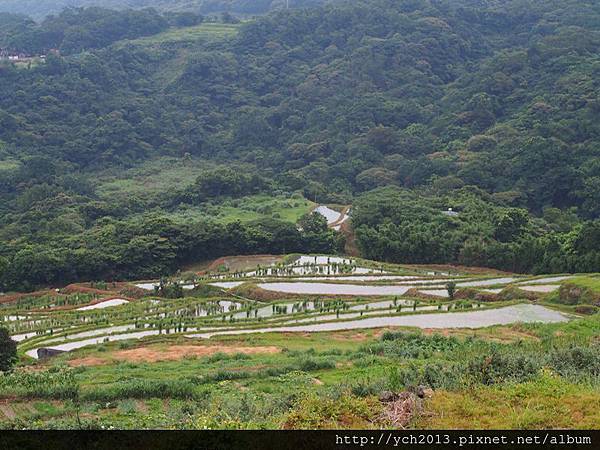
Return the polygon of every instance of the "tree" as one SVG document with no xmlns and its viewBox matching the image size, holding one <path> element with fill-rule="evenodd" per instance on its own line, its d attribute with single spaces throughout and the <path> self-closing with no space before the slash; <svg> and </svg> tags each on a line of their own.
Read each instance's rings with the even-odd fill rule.
<svg viewBox="0 0 600 450">
<path fill-rule="evenodd" d="M 6 280 L 8 269 L 9 263 L 7 259 L 1 256 L 0 257 L 0 290 L 1 292 L 5 288 L 6 284 Z"/>
<path fill-rule="evenodd" d="M 327 219 L 321 214 L 317 212 L 312 213 L 308 213 L 302 216 L 297 222 L 298 226 L 303 232 L 308 233 L 322 233 L 327 231 Z"/>
<path fill-rule="evenodd" d="M 513 208 L 506 211 L 498 219 L 495 232 L 494 237 L 501 242 L 509 242 L 514 240 L 520 236 L 529 221 L 527 210 Z"/>
<path fill-rule="evenodd" d="M 448 294 L 450 300 L 454 300 L 455 293 L 456 289 L 456 283 L 452 281 L 451 281 L 446 284 L 446 286 Z"/>
<path fill-rule="evenodd" d="M 5 372 L 10 371 L 14 365 L 17 359 L 17 346 L 16 342 L 11 339 L 8 331 L 6 328 L 0 327 L 0 371 Z"/>
</svg>

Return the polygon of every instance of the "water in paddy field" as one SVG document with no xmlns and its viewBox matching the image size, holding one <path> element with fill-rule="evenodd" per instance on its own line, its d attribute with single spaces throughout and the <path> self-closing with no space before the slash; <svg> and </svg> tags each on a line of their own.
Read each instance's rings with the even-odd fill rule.
<svg viewBox="0 0 600 450">
<path fill-rule="evenodd" d="M 561 281 L 568 279 L 573 278 L 572 276 L 557 276 L 556 277 L 552 277 L 540 278 L 531 280 L 523 281 L 515 284 L 540 284 L 553 283 Z"/>
<path fill-rule="evenodd" d="M 499 284 L 505 284 L 510 283 L 518 279 L 517 278 L 511 277 L 506 277 L 502 278 L 498 278 L 483 280 L 470 281 L 462 282 L 457 282 L 456 285 L 458 287 L 468 287 L 489 286 Z"/>
<path fill-rule="evenodd" d="M 403 326 L 423 328 L 480 328 L 495 325 L 503 325 L 520 322 L 526 323 L 539 322 L 546 323 L 565 322 L 570 319 L 562 313 L 537 305 L 521 304 L 502 308 L 463 312 L 439 313 L 365 318 L 361 320 L 355 320 L 313 324 L 309 325 L 274 327 L 255 329 L 245 329 L 222 331 L 217 331 L 188 335 L 187 337 L 208 338 L 219 335 L 231 335 L 271 332 L 304 332 L 337 331 L 395 326 Z"/>
<path fill-rule="evenodd" d="M 431 290 L 420 290 L 417 292 L 427 295 L 442 297 L 449 297 L 449 295 L 447 289 L 435 289 Z"/>
<path fill-rule="evenodd" d="M 313 212 L 315 212 L 319 213 L 325 217 L 327 221 L 328 225 L 330 225 L 336 222 L 341 219 L 342 219 L 342 214 L 326 206 L 321 205 L 314 209 Z"/>
<path fill-rule="evenodd" d="M 355 261 L 349 258 L 345 258 L 336 256 L 318 255 L 313 256 L 309 255 L 302 255 L 296 260 L 291 264 L 298 266 L 299 265 L 310 264 L 325 265 L 334 263 L 337 264 L 350 264 Z"/>
<path fill-rule="evenodd" d="M 66 352 L 92 345 L 103 344 L 101 343 L 133 339 L 139 339 L 148 336 L 163 334 L 167 334 L 166 330 L 152 329 L 142 331 L 108 336 L 105 335 L 94 338 L 55 345 L 49 347 L 46 345 L 50 341 L 46 341 L 41 344 L 39 348 L 49 348 Z M 38 358 L 37 353 L 38 348 L 34 348 L 25 353 L 29 356 L 36 359 Z M 189 328 L 190 331 L 195 331 L 195 328 Z M 170 332 L 176 332 L 174 329 Z"/>
<path fill-rule="evenodd" d="M 368 296 L 401 295 L 407 292 L 412 286 L 374 286 L 343 284 L 321 283 L 285 282 L 276 282 L 272 283 L 262 283 L 257 286 L 264 290 L 288 293 L 318 295 L 347 295 Z"/>
<path fill-rule="evenodd" d="M 328 280 L 351 281 L 374 281 L 397 280 L 415 280 L 421 278 L 417 276 L 387 275 L 350 275 L 346 276 L 320 276 L 296 278 L 295 280 L 299 281 L 312 280 Z"/>
<path fill-rule="evenodd" d="M 240 282 L 220 282 L 210 283 L 211 287 L 212 286 L 218 287 L 226 289 L 234 288 L 245 283 L 242 281 L 238 281 Z"/>
<path fill-rule="evenodd" d="M 13 341 L 18 342 L 22 342 L 26 340 L 31 338 L 45 336 L 50 334 L 49 330 L 44 330 L 43 333 L 38 334 L 38 333 L 34 331 L 30 331 L 30 332 L 12 335 L 10 337 Z M 53 330 L 53 333 L 59 333 L 65 330 L 63 329 L 59 328 Z"/>
<path fill-rule="evenodd" d="M 164 329 L 153 328 L 140 331 L 135 331 L 130 333 L 111 335 L 107 335 L 105 334 L 97 337 L 50 346 L 46 345 L 53 342 L 51 340 L 45 341 L 39 344 L 39 347 L 24 352 L 29 356 L 36 359 L 38 358 L 37 353 L 38 348 L 48 348 L 67 352 L 88 346 L 111 342 L 133 339 L 140 339 L 144 337 L 158 335 L 165 335 L 177 333 L 177 329 Z M 186 329 L 193 332 L 198 330 L 196 327 L 190 327 Z M 72 335 L 69 339 L 73 338 Z"/>
<path fill-rule="evenodd" d="M 129 301 L 124 299 L 111 299 L 94 304 L 78 308 L 75 310 L 82 311 L 98 309 L 101 309 L 109 307 L 117 306 L 130 303 Z"/>
<path fill-rule="evenodd" d="M 135 324 L 127 324 L 129 325 L 114 326 L 96 329 L 87 331 L 79 332 L 42 341 L 44 344 L 76 339 L 85 338 L 102 335 L 103 336 L 110 335 L 108 334 L 132 330 L 135 329 Z"/>
<path fill-rule="evenodd" d="M 148 283 L 141 283 L 135 284 L 136 287 L 147 290 L 154 290 L 154 288 L 159 286 L 159 282 L 150 282 Z M 181 288 L 188 290 L 194 289 L 195 285 L 193 284 L 182 284 Z"/>
</svg>

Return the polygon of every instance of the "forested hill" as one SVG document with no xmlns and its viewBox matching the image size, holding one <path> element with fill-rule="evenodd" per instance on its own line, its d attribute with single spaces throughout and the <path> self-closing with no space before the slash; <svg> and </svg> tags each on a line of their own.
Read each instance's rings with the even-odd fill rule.
<svg viewBox="0 0 600 450">
<path fill-rule="evenodd" d="M 568 270 L 597 268 L 600 243 L 592 237 L 581 248 L 574 244 L 580 231 L 600 215 L 600 3 L 570 0 L 453 1 L 361 0 L 333 2 L 322 7 L 277 12 L 208 35 L 204 24 L 188 27 L 152 10 L 116 12 L 94 9 L 98 20 L 85 21 L 89 10 L 71 10 L 38 24 L 24 23 L 20 15 L 0 18 L 0 39 L 15 51 L 33 44 L 36 37 L 51 33 L 60 55 L 49 54 L 44 63 L 24 67 L 6 63 L 0 70 L 0 197 L 2 253 L 8 261 L 30 244 L 60 248 L 64 259 L 87 239 L 100 239 L 101 228 L 152 207 L 167 215 L 180 205 L 204 205 L 242 196 L 246 185 L 265 193 L 298 191 L 311 200 L 348 204 L 365 192 L 387 185 L 418 193 L 423 198 L 442 194 L 462 205 L 489 205 L 481 224 L 452 233 L 453 222 L 444 223 L 450 234 L 419 231 L 414 239 L 453 239 L 434 259 L 455 262 L 464 254 L 464 233 L 474 232 L 481 258 L 470 259 L 508 269 L 531 270 L 513 263 L 523 240 L 552 238 L 552 244 L 536 241 L 552 262 L 581 251 L 592 254 L 583 266 L 557 266 Z M 204 181 L 169 188 L 151 198 L 128 198 L 126 203 L 108 202 L 99 189 L 102 174 L 166 156 L 214 166 L 243 167 L 256 183 L 217 171 L 204 178 L 224 180 L 228 187 L 212 192 Z M 359 241 L 365 250 L 374 239 L 398 237 L 385 225 L 399 216 L 382 204 L 375 223 L 357 214 Z M 120 34 L 122 13 L 131 21 L 148 19 L 157 29 L 140 28 L 140 33 Z M 168 249 L 168 262 L 144 269 L 144 274 L 177 266 L 180 247 Z M 496 215 L 522 224 L 508 238 L 494 229 L 500 222 Z M 412 204 L 413 199 L 383 190 L 377 198 Z M 382 256 L 393 261 L 407 259 L 404 249 Z M 488 256 L 497 243 L 502 247 L 503 258 Z M 149 232 L 132 228 L 123 241 Z M 152 234 L 161 237 L 159 222 L 152 222 Z M 104 40 L 106 28 L 115 30 L 114 39 Z M 428 224 L 428 213 L 413 216 Z M 114 275 L 139 273 L 128 268 Z"/>
<path fill-rule="evenodd" d="M 49 15 L 58 15 L 64 8 L 75 7 L 98 7 L 121 10 L 130 8 L 135 9 L 154 8 L 160 11 L 171 12 L 190 12 L 202 14 L 216 14 L 226 12 L 238 15 L 256 15 L 263 14 L 276 9 L 281 9 L 285 7 L 296 8 L 317 5 L 327 0 L 266 0 L 0 0 L 0 12 L 4 12 L 16 14 L 25 14 L 37 20 L 41 20 Z"/>
</svg>

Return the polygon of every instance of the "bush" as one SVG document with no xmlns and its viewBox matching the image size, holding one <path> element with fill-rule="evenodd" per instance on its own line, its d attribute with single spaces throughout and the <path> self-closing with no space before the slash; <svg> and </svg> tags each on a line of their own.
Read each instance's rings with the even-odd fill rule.
<svg viewBox="0 0 600 450">
<path fill-rule="evenodd" d="M 133 398 L 165 398 L 192 399 L 194 396 L 194 384 L 189 381 L 181 380 L 135 380 L 126 382 L 117 383 L 105 388 L 96 389 L 82 393 L 82 399 L 90 401 L 112 401 Z"/>
<path fill-rule="evenodd" d="M 556 349 L 552 351 L 549 358 L 551 367 L 563 376 L 579 378 L 588 376 L 600 378 L 600 344 L 596 344 L 588 347 L 580 346 L 573 346 L 568 348 Z"/>
<path fill-rule="evenodd" d="M 352 394 L 361 397 L 365 397 L 373 395 L 379 395 L 382 391 L 386 390 L 389 383 L 386 379 L 378 379 L 372 380 L 369 378 L 365 378 L 355 383 L 351 386 L 351 390 Z"/>
<path fill-rule="evenodd" d="M 21 370 L 2 375 L 0 375 L 0 395 L 5 396 L 21 396 L 31 398 L 66 399 L 73 399 L 77 398 L 79 391 L 78 386 L 74 377 L 75 372 L 71 368 L 55 367 L 45 371 L 25 371 Z"/>
<path fill-rule="evenodd" d="M 343 425 L 364 428 L 371 424 L 372 418 L 378 415 L 381 406 L 379 402 L 370 398 L 358 398 L 347 393 L 338 398 L 333 399 L 312 394 L 301 397 L 296 403 L 285 419 L 283 429 L 332 429 L 339 428 Z"/>
<path fill-rule="evenodd" d="M 587 304 L 593 304 L 599 301 L 598 295 L 588 288 L 579 286 L 573 283 L 565 282 L 560 287 L 558 291 L 558 295 L 552 296 L 553 300 L 559 303 L 570 305 Z"/>
<path fill-rule="evenodd" d="M 328 359 L 306 357 L 308 358 L 302 359 L 299 363 L 299 370 L 307 372 L 312 371 L 323 369 L 330 369 L 335 368 L 335 362 Z"/>
<path fill-rule="evenodd" d="M 16 342 L 11 339 L 8 330 L 2 327 L 0 329 L 0 371 L 5 372 L 10 371 L 14 365 L 17 359 L 17 346 Z"/>
<path fill-rule="evenodd" d="M 501 351 L 495 350 L 489 355 L 478 355 L 469 361 L 466 370 L 466 374 L 474 381 L 486 385 L 496 384 L 508 381 L 517 382 L 529 381 L 539 374 L 544 362 L 542 358 L 533 354 L 516 353 L 506 350 Z"/>
<path fill-rule="evenodd" d="M 397 391 L 403 389 L 410 389 L 422 385 L 428 386 L 434 389 L 455 389 L 464 386 L 464 369 L 461 365 L 455 364 L 429 363 L 420 366 L 413 363 L 406 367 L 392 370 L 388 378 L 388 383 L 391 389 Z"/>
<path fill-rule="evenodd" d="M 574 311 L 579 314 L 588 315 L 592 315 L 598 313 L 599 310 L 600 312 L 600 308 L 596 306 L 592 305 L 579 305 L 575 307 Z"/>
<path fill-rule="evenodd" d="M 385 332 L 381 338 L 381 345 L 372 345 L 361 350 L 370 353 L 379 354 L 385 356 L 396 356 L 404 358 L 426 358 L 438 352 L 452 351 L 462 344 L 456 337 L 446 337 L 439 334 L 434 334 L 429 336 L 418 333 L 394 332 Z"/>
</svg>

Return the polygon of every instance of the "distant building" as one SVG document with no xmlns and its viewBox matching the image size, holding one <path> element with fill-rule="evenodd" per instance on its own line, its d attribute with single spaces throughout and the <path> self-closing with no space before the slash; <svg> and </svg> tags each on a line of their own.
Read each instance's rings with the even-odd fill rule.
<svg viewBox="0 0 600 450">
<path fill-rule="evenodd" d="M 454 217 L 459 215 L 460 214 L 452 209 L 454 208 L 449 208 L 445 211 L 443 211 L 443 214 Z"/>
<path fill-rule="evenodd" d="M 0 60 L 11 61 L 27 61 L 32 59 L 36 56 L 22 52 L 12 50 L 3 48 L 0 48 Z M 45 55 L 40 55 L 40 58 L 45 58 Z"/>
</svg>

